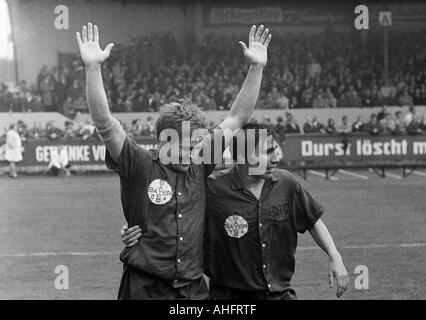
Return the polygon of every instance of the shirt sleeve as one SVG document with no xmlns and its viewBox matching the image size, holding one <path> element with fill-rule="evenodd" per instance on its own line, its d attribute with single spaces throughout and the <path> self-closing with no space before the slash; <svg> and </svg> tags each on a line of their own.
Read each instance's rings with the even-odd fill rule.
<svg viewBox="0 0 426 320">
<path fill-rule="evenodd" d="M 132 184 L 136 179 L 140 179 L 146 176 L 151 169 L 152 163 L 152 159 L 148 150 L 137 144 L 137 142 L 130 137 L 126 136 L 119 158 L 115 161 L 113 160 L 107 149 L 105 159 L 106 165 L 108 168 L 118 173 L 122 181 L 127 184 Z"/>
<path fill-rule="evenodd" d="M 294 196 L 295 216 L 296 229 L 298 233 L 303 233 L 312 228 L 320 217 L 323 215 L 324 210 L 321 204 L 313 198 L 309 192 L 301 186 L 299 182 L 296 179 L 295 184 L 295 192 Z"/>
</svg>

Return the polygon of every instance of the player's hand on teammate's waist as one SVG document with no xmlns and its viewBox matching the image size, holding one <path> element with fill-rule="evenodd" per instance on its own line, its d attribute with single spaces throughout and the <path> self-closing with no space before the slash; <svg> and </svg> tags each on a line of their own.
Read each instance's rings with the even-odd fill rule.
<svg viewBox="0 0 426 320">
<path fill-rule="evenodd" d="M 109 43 L 103 51 L 99 45 L 99 34 L 98 29 L 96 25 L 93 26 L 92 23 L 88 23 L 88 27 L 84 26 L 82 28 L 82 33 L 77 32 L 76 36 L 79 47 L 81 57 L 83 61 L 86 66 L 95 65 L 99 65 L 109 57 L 111 50 L 114 45 L 115 44 Z"/>
<path fill-rule="evenodd" d="M 329 280 L 330 288 L 334 287 L 334 282 L 336 282 L 337 286 L 336 296 L 339 298 L 347 289 L 349 285 L 349 276 L 347 271 L 341 258 L 340 259 L 330 260 Z"/>
<path fill-rule="evenodd" d="M 249 37 L 248 48 L 245 43 L 239 40 L 239 43 L 243 50 L 245 56 L 251 64 L 258 65 L 262 67 L 266 66 L 267 58 L 267 48 L 272 37 L 269 33 L 269 29 L 264 29 L 264 26 L 262 24 L 256 31 L 256 27 L 257 26 L 253 25 L 249 33 Z"/>
<path fill-rule="evenodd" d="M 121 238 L 126 247 L 131 247 L 135 246 L 138 242 L 142 235 L 142 231 L 138 225 L 136 225 L 130 228 L 129 229 L 127 224 L 123 225 L 120 232 L 121 234 Z"/>
</svg>

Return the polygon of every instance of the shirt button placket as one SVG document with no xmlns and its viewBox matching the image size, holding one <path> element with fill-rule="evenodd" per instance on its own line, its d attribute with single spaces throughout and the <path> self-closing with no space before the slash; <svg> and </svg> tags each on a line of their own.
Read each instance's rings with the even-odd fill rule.
<svg viewBox="0 0 426 320">
<path fill-rule="evenodd" d="M 182 268 L 182 261 L 183 243 L 184 238 L 183 235 L 183 225 L 182 219 L 183 215 L 180 209 L 180 205 L 181 201 L 182 193 L 181 191 L 176 190 L 176 196 L 177 194 L 176 201 L 177 210 L 176 213 L 177 218 L 176 220 L 178 236 L 177 247 L 177 252 L 176 256 L 177 268 L 176 273 L 177 271 L 177 276 L 178 278 L 181 272 L 180 271 Z M 179 184 L 179 180 L 178 178 L 177 185 L 178 186 Z"/>
</svg>

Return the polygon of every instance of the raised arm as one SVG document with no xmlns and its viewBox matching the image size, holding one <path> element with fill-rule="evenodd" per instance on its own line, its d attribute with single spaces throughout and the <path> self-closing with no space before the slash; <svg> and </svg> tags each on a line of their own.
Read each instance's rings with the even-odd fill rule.
<svg viewBox="0 0 426 320">
<path fill-rule="evenodd" d="M 86 73 L 86 93 L 88 106 L 91 117 L 107 148 L 113 160 L 117 160 L 121 152 L 125 138 L 125 132 L 119 124 L 117 120 L 113 118 L 109 110 L 107 98 L 102 79 L 101 68 L 101 64 L 109 57 L 113 44 L 109 43 L 103 51 L 99 45 L 99 34 L 97 26 L 89 23 L 87 27 L 83 26 L 81 36 L 78 31 L 76 35 L 81 57 L 85 65 Z"/>
<path fill-rule="evenodd" d="M 262 24 L 256 31 L 256 26 L 252 27 L 249 34 L 248 48 L 245 43 L 241 41 L 239 43 L 243 50 L 244 55 L 250 63 L 250 67 L 247 75 L 242 87 L 235 100 L 228 115 L 220 125 L 224 132 L 231 132 L 233 133 L 249 121 L 254 110 L 258 96 L 261 84 L 263 69 L 267 62 L 267 48 L 271 38 L 268 28 L 264 30 L 264 26 Z M 228 144 L 232 135 L 226 134 L 225 137 L 225 143 Z"/>
<path fill-rule="evenodd" d="M 338 298 L 346 291 L 349 283 L 349 276 L 344 265 L 342 258 L 335 245 L 333 239 L 324 223 L 319 218 L 313 227 L 309 231 L 312 237 L 316 243 L 328 256 L 330 260 L 329 283 L 330 287 L 333 287 L 334 283 L 334 277 L 337 281 L 337 290 L 336 294 Z"/>
</svg>

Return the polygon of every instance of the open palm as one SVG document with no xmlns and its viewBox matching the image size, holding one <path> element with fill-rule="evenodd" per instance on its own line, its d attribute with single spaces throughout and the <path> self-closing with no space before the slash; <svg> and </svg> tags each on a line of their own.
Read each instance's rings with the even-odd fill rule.
<svg viewBox="0 0 426 320">
<path fill-rule="evenodd" d="M 262 24 L 256 31 L 256 26 L 252 26 L 249 35 L 249 44 L 248 49 L 244 42 L 240 41 L 239 43 L 243 50 L 245 56 L 251 64 L 257 64 L 261 66 L 265 66 L 267 62 L 267 48 L 272 37 L 269 33 L 269 29 L 264 30 L 264 26 Z"/>
<path fill-rule="evenodd" d="M 82 35 L 78 32 L 76 33 L 77 41 L 79 45 L 80 53 L 82 59 L 85 65 L 95 64 L 99 64 L 106 60 L 109 56 L 112 48 L 115 44 L 108 44 L 104 50 L 101 49 L 99 45 L 99 34 L 98 29 L 96 25 L 93 26 L 90 22 L 87 27 L 83 25 L 82 31 Z"/>
</svg>

